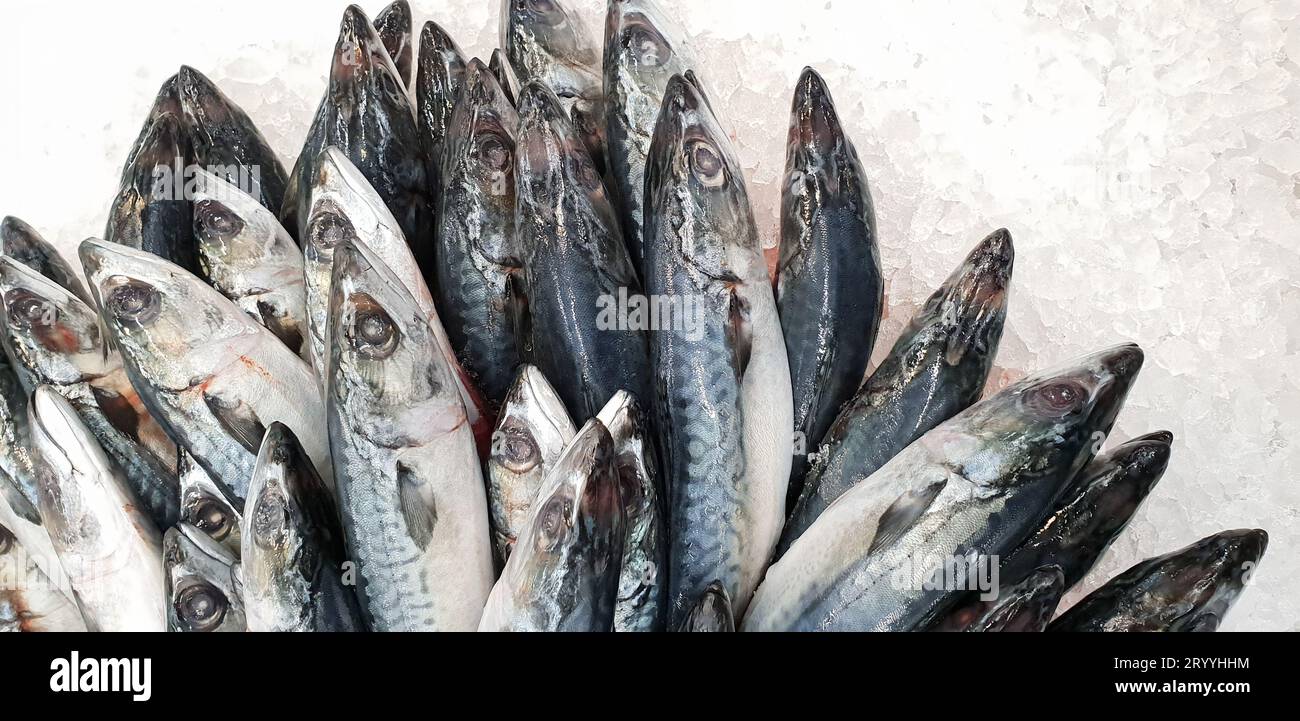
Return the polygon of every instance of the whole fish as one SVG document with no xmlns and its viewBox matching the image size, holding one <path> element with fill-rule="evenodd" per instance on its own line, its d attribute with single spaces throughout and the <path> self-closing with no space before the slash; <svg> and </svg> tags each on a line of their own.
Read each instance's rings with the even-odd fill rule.
<svg viewBox="0 0 1300 721">
<path fill-rule="evenodd" d="M 724 586 L 719 581 L 709 585 L 691 609 L 678 631 L 683 632 L 735 632 L 735 623 L 731 603 Z"/>
<path fill-rule="evenodd" d="M 1114 632 L 1193 631 L 1215 631 L 1253 576 L 1268 544 L 1268 534 L 1261 529 L 1224 531 L 1200 540 L 1184 548 L 1137 564 L 1097 589 L 1066 611 L 1049 627 L 1049 631 L 1110 631 Z"/>
<path fill-rule="evenodd" d="M 412 83 L 412 70 L 413 52 L 412 43 L 413 21 L 411 8 L 407 0 L 397 0 L 386 7 L 375 17 L 374 24 L 377 33 L 394 64 L 400 78 L 405 87 Z"/>
<path fill-rule="evenodd" d="M 105 453 L 112 459 L 151 519 L 160 527 L 178 520 L 179 490 L 173 466 L 175 447 L 149 413 L 127 379 L 118 357 L 106 349 L 97 313 L 70 292 L 35 271 L 7 257 L 0 257 L 0 289 L 5 321 L 0 343 L 17 371 L 18 380 L 30 391 L 41 385 L 49 386 L 70 401 Z"/>
<path fill-rule="evenodd" d="M 517 377 L 506 396 L 486 464 L 492 531 L 497 557 L 503 566 L 517 540 L 533 513 L 533 507 L 546 475 L 577 431 L 555 390 L 535 366 L 525 365 L 520 367 Z"/>
<path fill-rule="evenodd" d="M 274 213 L 268 210 L 253 197 L 215 175 L 199 170 L 195 176 L 193 224 L 201 277 L 275 335 L 291 350 L 307 359 L 310 351 L 306 341 L 307 327 L 303 254 L 294 240 L 280 224 Z"/>
<path fill-rule="evenodd" d="M 197 269 L 192 233 L 191 206 L 184 189 L 184 174 L 191 157 L 188 137 L 179 114 L 179 100 L 167 96 L 168 88 L 166 84 L 155 110 L 132 151 L 124 167 L 119 191 L 112 203 L 104 237 L 107 241 L 154 254 L 192 272 Z M 173 103 L 177 104 L 177 113 L 162 111 Z M 174 77 L 169 83 L 174 94 L 176 81 Z"/>
<path fill-rule="evenodd" d="M 272 424 L 263 442 L 250 486 L 247 510 L 250 521 L 242 543 L 241 576 L 244 606 L 249 631 L 302 632 L 340 632 L 365 630 L 353 588 L 344 583 L 345 564 L 344 537 L 334 499 L 291 431 L 281 424 Z"/>
<path fill-rule="evenodd" d="M 352 4 L 345 11 L 334 53 L 328 88 L 316 112 L 306 139 L 290 177 L 281 221 L 301 242 L 307 233 L 313 182 L 325 147 L 338 147 L 373 187 L 401 226 L 402 234 L 412 248 L 426 276 L 434 269 L 431 254 L 433 223 L 427 175 L 428 167 L 411 102 L 397 69 L 364 11 Z"/>
<path fill-rule="evenodd" d="M 461 94 L 449 125 L 441 177 L 442 187 L 436 254 L 439 260 L 434 292 L 451 344 L 462 367 L 469 372 L 494 408 L 501 405 L 520 360 L 516 334 L 522 290 L 522 251 L 515 233 L 515 135 L 518 125 L 517 113 L 490 72 L 477 58 L 468 63 Z"/>
<path fill-rule="evenodd" d="M 0 524 L 0 632 L 85 632 L 86 625 L 76 604 L 54 584 L 8 528 Z"/>
<path fill-rule="evenodd" d="M 520 89 L 520 83 L 510 62 L 500 49 L 494 49 L 490 57 L 488 67 L 502 89 L 512 106 L 516 105 Z"/>
<path fill-rule="evenodd" d="M 466 67 L 466 58 L 452 37 L 437 23 L 429 20 L 422 28 L 416 83 L 417 114 L 420 141 L 428 162 L 427 177 L 436 203 L 438 197 L 443 151 L 453 111 L 459 95 Z"/>
<path fill-rule="evenodd" d="M 309 366 L 270 333 L 220 293 L 175 265 L 135 250 L 90 239 L 81 244 L 80 255 L 109 336 L 122 355 L 124 367 L 146 406 L 174 440 L 200 464 L 232 502 L 236 511 L 241 509 L 266 425 L 279 420 L 295 430 L 320 468 L 328 468 L 328 446 L 321 395 L 309 390 L 320 386 Z"/>
<path fill-rule="evenodd" d="M 1046 630 L 1066 588 L 1064 574 L 1058 566 L 1048 566 L 1032 572 L 1016 583 L 999 588 L 996 598 L 975 603 L 959 611 L 950 614 L 933 630 L 942 631 L 991 632 L 1040 632 Z"/>
<path fill-rule="evenodd" d="M 667 586 L 665 577 L 667 542 L 663 520 L 663 498 L 660 488 L 654 447 L 648 434 L 646 415 L 637 400 L 626 392 L 620 391 L 614 396 L 597 417 L 610 433 L 613 441 L 620 481 L 620 494 L 624 510 L 624 538 L 618 594 L 614 615 L 614 631 L 645 632 L 663 630 L 666 610 Z"/>
<path fill-rule="evenodd" d="M 833 630 L 914 630 L 935 621 L 962 597 L 968 572 L 988 566 L 1014 549 L 1044 517 L 1065 485 L 1090 460 L 1096 440 L 1108 432 L 1142 362 L 1142 353 L 1136 345 L 1122 345 L 1090 355 L 1061 368 L 1025 378 L 930 431 L 833 503 L 769 570 L 742 625 L 747 631 Z"/>
<path fill-rule="evenodd" d="M 1000 574 L 1003 579 L 1017 580 L 1043 566 L 1054 565 L 1063 571 L 1065 588 L 1069 589 L 1082 580 L 1109 546 L 1128 524 L 1142 502 L 1164 473 L 1170 457 L 1170 446 L 1163 433 L 1132 440 L 1098 457 L 1079 476 L 1055 503 L 1053 511 L 1011 555 L 1003 560 Z"/>
<path fill-rule="evenodd" d="M 785 181 L 782 187 L 781 256 L 778 271 L 778 306 L 786 341 L 794 399 L 794 432 L 807 448 L 820 444 L 845 403 L 854 397 L 866 374 L 879 327 L 884 288 L 879 259 L 875 213 L 868 180 L 853 145 L 843 129 L 831 95 L 820 75 L 806 67 L 796 88 L 788 137 Z M 799 497 L 807 469 L 806 454 L 794 455 L 788 500 L 792 504 Z"/>
<path fill-rule="evenodd" d="M 605 170 L 604 135 L 600 39 L 577 14 L 568 10 L 562 0 L 502 0 L 500 19 L 501 46 L 522 83 L 539 81 L 551 90 L 562 104 L 563 114 L 579 132 L 599 177 Z"/>
<path fill-rule="evenodd" d="M 138 510 L 138 503 L 122 476 L 99 446 L 70 403 L 54 390 L 43 386 L 35 390 L 29 409 L 36 452 L 43 465 L 39 485 L 41 516 L 91 631 L 161 631 L 165 630 L 164 587 L 161 540 L 157 527 Z"/>
<path fill-rule="evenodd" d="M 534 506 L 534 513 L 487 600 L 478 631 L 548 631 L 595 632 L 612 630 L 620 572 L 620 559 L 624 535 L 619 476 L 612 437 L 600 421 L 595 419 L 585 423 L 548 474 Z"/>
<path fill-rule="evenodd" d="M 451 365 L 455 373 L 454 380 L 477 438 L 484 448 L 491 434 L 493 418 L 486 411 L 486 402 L 457 359 L 421 270 L 396 221 L 379 196 L 356 167 L 337 148 L 327 148 L 322 154 L 313 185 L 307 235 L 304 239 L 307 314 L 312 346 L 312 357 L 322 381 L 327 378 L 328 344 L 328 310 L 331 299 L 334 249 L 346 242 L 360 243 L 394 274 L 424 313 L 438 349 Z"/>
<path fill-rule="evenodd" d="M 677 628 L 710 582 L 718 580 L 726 590 L 741 618 L 779 537 L 791 462 L 792 395 L 785 348 L 767 270 L 740 165 L 727 138 L 691 74 L 670 79 L 650 152 L 646 188 L 646 295 L 680 314 L 671 323 L 662 318 L 651 342 L 656 421 L 669 493 L 669 628 Z"/>
<path fill-rule="evenodd" d="M 32 269 L 72 293 L 89 306 L 94 304 L 85 288 L 78 272 L 31 226 L 19 219 L 9 216 L 0 221 L 0 253 Z"/>
<path fill-rule="evenodd" d="M 1010 234 L 1000 230 L 985 238 L 914 316 L 891 351 L 841 412 L 822 440 L 809 439 L 817 457 L 805 476 L 802 492 L 788 518 L 777 551 L 778 557 L 839 497 L 874 472 L 918 438 L 978 400 L 989 376 L 1003 330 L 1014 255 Z"/>
<path fill-rule="evenodd" d="M 179 450 L 177 465 L 181 494 L 181 520 L 206 534 L 215 541 L 223 545 L 237 559 L 241 552 L 243 516 L 234 507 L 234 503 L 198 463 L 185 450 Z"/>
<path fill-rule="evenodd" d="M 245 614 L 236 576 L 239 561 L 226 549 L 197 528 L 181 522 L 164 534 L 162 557 L 165 571 L 167 608 L 167 630 L 173 632 L 242 632 L 246 630 Z"/>
<path fill-rule="evenodd" d="M 455 369 L 440 351 L 426 314 L 400 282 L 364 245 L 336 247 L 330 322 L 331 351 L 327 388 L 327 414 L 339 504 L 349 556 L 355 562 L 359 596 L 368 625 L 376 631 L 413 630 L 474 630 L 492 584 L 493 570 L 486 497 L 474 440 L 455 381 Z"/>
<path fill-rule="evenodd" d="M 654 0 L 611 0 L 608 4 L 606 19 L 603 76 L 603 89 L 606 105 L 606 136 L 610 184 L 629 251 L 641 277 L 645 277 L 644 259 L 645 171 L 653 133 L 668 82 L 673 75 L 682 74 L 694 66 L 693 57 L 685 42 L 686 35 Z"/>
<path fill-rule="evenodd" d="M 644 298 L 599 174 L 552 92 L 535 80 L 525 86 L 520 97 L 516 168 L 516 217 L 524 258 L 527 313 L 526 330 L 521 337 L 524 359 L 537 366 L 556 387 L 572 418 L 593 418 L 618 390 L 627 390 L 638 398 L 649 398 L 649 368 L 645 327 L 620 314 L 620 300 Z"/>
<path fill-rule="evenodd" d="M 224 94 L 215 84 L 200 72 L 189 66 L 182 66 L 176 77 L 176 84 L 191 163 L 236 185 L 272 212 L 278 213 L 284 202 L 287 182 L 287 174 L 277 155 L 245 111 Z M 187 192 L 192 177 L 186 177 Z"/>
</svg>

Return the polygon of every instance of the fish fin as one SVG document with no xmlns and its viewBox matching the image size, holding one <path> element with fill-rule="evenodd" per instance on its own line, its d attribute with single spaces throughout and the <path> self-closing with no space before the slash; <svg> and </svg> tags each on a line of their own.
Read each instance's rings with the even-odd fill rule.
<svg viewBox="0 0 1300 721">
<path fill-rule="evenodd" d="M 918 490 L 909 491 L 899 496 L 882 515 L 877 525 L 876 533 L 868 550 L 868 555 L 886 547 L 900 538 L 929 507 L 947 484 L 946 478 Z"/>
<path fill-rule="evenodd" d="M 248 403 L 242 400 L 228 401 L 214 394 L 204 394 L 204 400 L 206 405 L 228 435 L 235 439 L 250 453 L 257 454 L 266 431 L 265 426 Z"/>
<path fill-rule="evenodd" d="M 397 465 L 397 479 L 400 509 L 409 534 L 421 550 L 426 548 L 432 539 L 433 531 L 437 521 L 436 507 L 431 494 L 408 466 L 400 462 Z"/>
<path fill-rule="evenodd" d="M 743 379 L 751 357 L 753 336 L 749 305 L 742 299 L 733 287 L 730 293 L 729 310 L 729 321 L 726 329 L 728 345 L 732 351 L 732 363 L 738 379 Z"/>
</svg>

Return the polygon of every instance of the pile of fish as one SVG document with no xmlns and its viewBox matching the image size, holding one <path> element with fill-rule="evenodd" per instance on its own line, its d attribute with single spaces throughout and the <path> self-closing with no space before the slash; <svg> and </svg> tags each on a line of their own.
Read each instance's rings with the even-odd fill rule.
<svg viewBox="0 0 1300 721">
<path fill-rule="evenodd" d="M 737 155 L 681 33 L 651 0 L 609 0 L 604 44 L 559 0 L 508 0 L 501 5 L 501 47 L 486 61 L 468 57 L 434 21 L 414 37 L 411 9 L 400 0 L 371 20 L 355 5 L 344 12 L 327 87 L 295 165 L 287 172 L 249 117 L 200 72 L 186 66 L 165 82 L 128 157 L 104 236 L 80 244 L 80 274 L 27 224 L 9 217 L 0 229 L 4 359 L 0 377 L 0 627 L 13 630 L 344 631 L 1214 630 L 1249 580 L 1268 543 L 1263 530 L 1227 531 L 1133 567 L 1058 616 L 1061 595 L 1084 578 L 1166 470 L 1173 438 L 1162 431 L 1101 451 L 1144 359 L 1137 345 L 1118 345 L 1025 378 L 981 400 L 1004 328 L 1014 255 L 1005 229 L 983 238 L 919 310 L 877 367 L 869 369 L 884 302 L 875 213 L 866 174 L 823 80 L 810 68 L 797 81 L 790 124 L 778 259 L 765 257 Z M 991 570 L 992 585 L 968 583 L 977 573 L 944 574 L 955 567 Z"/>
</svg>

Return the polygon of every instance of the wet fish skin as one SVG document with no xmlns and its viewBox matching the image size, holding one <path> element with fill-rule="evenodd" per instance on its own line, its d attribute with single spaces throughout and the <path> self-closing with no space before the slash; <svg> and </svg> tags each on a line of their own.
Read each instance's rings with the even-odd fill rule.
<svg viewBox="0 0 1300 721">
<path fill-rule="evenodd" d="M 158 178 L 165 168 L 173 178 L 188 167 L 191 151 L 181 115 L 163 111 L 146 126 L 123 170 L 119 192 L 112 203 L 104 237 L 109 242 L 152 253 L 190 271 L 197 269 L 191 225 L 191 204 L 184 196 L 183 186 L 178 194 L 175 181 L 160 194 L 155 193 Z"/>
<path fill-rule="evenodd" d="M 288 348 L 306 359 L 310 352 L 306 339 L 307 325 L 303 254 L 290 234 L 280 224 L 276 216 L 253 197 L 215 175 L 199 169 L 195 175 L 193 225 L 201 277 L 279 338 Z"/>
<path fill-rule="evenodd" d="M 519 107 L 520 120 L 516 158 L 516 219 L 523 252 L 527 317 L 521 337 L 524 360 L 538 367 L 557 389 L 572 418 L 593 418 L 618 390 L 627 390 L 638 398 L 649 398 L 649 367 L 646 335 L 640 328 L 621 328 L 610 304 L 622 294 L 640 296 L 641 289 L 600 176 L 553 93 L 537 80 L 522 89 Z"/>
<path fill-rule="evenodd" d="M 621 391 L 614 396 L 597 417 L 612 435 L 624 514 L 624 538 L 618 593 L 614 616 L 614 631 L 649 632 L 663 630 L 667 604 L 666 562 L 667 542 L 663 520 L 663 494 L 660 489 L 658 462 L 647 424 L 648 420 L 639 402 L 627 392 Z"/>
<path fill-rule="evenodd" d="M 519 117 L 493 76 L 477 58 L 468 63 L 461 95 L 452 115 L 441 174 L 442 188 L 436 253 L 438 260 L 434 299 L 459 362 L 481 388 L 492 408 L 499 408 L 521 359 L 516 334 L 519 320 L 522 284 L 522 251 L 515 230 L 515 137 Z"/>
<path fill-rule="evenodd" d="M 197 528 L 183 522 L 164 533 L 162 556 L 166 580 L 167 630 L 173 632 L 243 632 L 247 630 L 245 612 L 237 578 L 238 560 L 224 547 Z"/>
<path fill-rule="evenodd" d="M 332 146 L 339 148 L 373 187 L 396 219 L 427 277 L 434 267 L 431 252 L 433 221 L 427 174 L 428 166 L 411 102 L 397 69 L 365 13 L 354 4 L 345 10 L 334 54 L 328 85 L 290 177 L 281 222 L 301 240 L 306 236 L 313 182 L 323 149 Z"/>
<path fill-rule="evenodd" d="M 243 539 L 240 580 L 249 631 L 294 632 L 349 632 L 366 630 L 353 589 L 342 581 L 346 552 L 335 501 L 291 431 L 281 424 L 272 424 L 262 444 L 252 481 L 247 509 L 250 523 Z"/>
<path fill-rule="evenodd" d="M 1132 344 L 1113 347 L 1015 383 L 932 430 L 834 502 L 769 570 L 743 623 L 745 631 L 830 630 L 911 630 L 928 627 L 964 595 L 948 583 L 930 584 L 934 571 L 953 558 L 967 558 L 985 565 L 1010 553 L 1041 521 L 1067 483 L 1091 458 L 1095 442 L 1109 429 L 1141 365 L 1142 351 Z"/>
<path fill-rule="evenodd" d="M 491 632 L 530 631 L 604 632 L 613 628 L 624 532 L 620 483 L 612 437 L 599 419 L 588 420 L 548 473 L 529 522 L 486 603 L 478 630 Z"/>
<path fill-rule="evenodd" d="M 126 378 L 117 356 L 105 345 L 97 313 L 70 292 L 34 270 L 7 257 L 0 257 L 0 298 L 4 321 L 0 342 L 26 393 L 46 384 L 70 402 L 108 457 L 112 459 L 151 519 L 161 527 L 178 520 L 179 490 L 175 473 L 167 454 L 174 458 L 175 447 L 142 404 Z"/>
<path fill-rule="evenodd" d="M 80 255 L 109 336 L 122 355 L 123 365 L 145 405 L 173 439 L 201 465 L 232 501 L 235 510 L 241 510 L 265 426 L 279 420 L 295 430 L 328 481 L 328 450 L 323 403 L 318 394 L 303 391 L 320 385 L 309 366 L 258 323 L 202 280 L 167 262 L 144 253 L 90 238 L 81 245 Z"/>
<path fill-rule="evenodd" d="M 610 185 L 631 257 L 641 277 L 645 277 L 644 259 L 645 169 L 652 137 L 669 79 L 694 67 L 694 60 L 685 40 L 686 35 L 653 0 L 611 0 L 607 6 L 603 68 L 603 92 L 606 104 L 606 137 Z"/>
<path fill-rule="evenodd" d="M 1259 529 L 1241 529 L 1221 532 L 1202 539 L 1186 547 L 1139 563 L 1109 581 L 1060 615 L 1047 630 L 1054 632 L 1152 632 L 1215 631 L 1249 582 L 1268 546 L 1268 533 Z"/>
<path fill-rule="evenodd" d="M 7 216 L 0 223 L 0 253 L 32 269 L 72 293 L 89 306 L 93 303 L 82 282 L 80 276 L 55 248 L 51 245 L 32 227 L 18 218 Z"/>
<path fill-rule="evenodd" d="M 816 449 L 818 458 L 805 475 L 803 489 L 788 518 L 777 551 L 778 557 L 839 497 L 864 480 L 919 437 L 978 401 L 992 367 L 1004 326 L 1014 257 L 1011 235 L 1000 229 L 984 239 L 914 316 L 891 351 L 842 410 Z"/>
<path fill-rule="evenodd" d="M 307 235 L 304 239 L 304 268 L 308 322 L 313 362 L 321 379 L 327 379 L 328 341 L 328 309 L 332 294 L 333 249 L 344 243 L 360 243 L 394 274 L 425 315 L 439 351 L 455 370 L 455 381 L 481 449 L 485 449 L 492 430 L 492 416 L 486 412 L 487 402 L 458 361 L 416 257 L 406 242 L 398 223 L 377 193 L 358 170 L 339 149 L 331 147 L 322 152 L 313 186 Z"/>
<path fill-rule="evenodd" d="M 412 37 L 413 23 L 411 7 L 406 0 L 397 0 L 386 7 L 375 17 L 374 26 L 385 48 L 393 61 L 399 76 L 405 86 L 409 86 L 412 81 L 412 66 L 413 58 Z"/>
<path fill-rule="evenodd" d="M 455 368 L 439 350 L 426 314 L 396 276 L 362 244 L 347 244 L 336 249 L 330 319 L 331 352 L 327 388 L 327 415 L 339 505 L 349 556 L 355 562 L 359 597 L 368 625 L 376 631 L 419 630 L 474 630 L 494 579 L 486 497 L 473 435 L 455 381 Z"/>
<path fill-rule="evenodd" d="M 542 373 L 534 366 L 522 365 L 505 399 L 486 464 L 493 541 L 499 565 L 504 566 L 516 541 L 532 517 L 534 504 L 546 476 L 577 431 L 558 395 Z"/>
<path fill-rule="evenodd" d="M 185 450 L 179 450 L 177 465 L 181 494 L 180 520 L 194 527 L 225 547 L 236 558 L 240 558 L 243 520 L 241 513 L 234 508 L 235 503 Z"/>
<path fill-rule="evenodd" d="M 500 19 L 501 46 L 522 83 L 538 80 L 551 90 L 560 101 L 564 115 L 581 135 L 598 175 L 606 169 L 603 109 L 600 40 L 579 15 L 569 10 L 561 0 L 502 0 Z"/>
<path fill-rule="evenodd" d="M 503 52 L 499 48 L 492 51 L 489 61 L 488 68 L 497 81 L 512 106 L 517 105 L 520 89 L 520 83 L 512 65 Z"/>
<path fill-rule="evenodd" d="M 781 211 L 781 257 L 778 270 L 778 304 L 789 359 L 795 403 L 795 433 L 810 449 L 821 442 L 845 403 L 851 400 L 864 380 L 876 339 L 882 310 L 884 285 L 880 265 L 875 214 L 869 183 L 854 146 L 841 125 L 833 99 L 823 79 L 811 68 L 805 68 L 796 86 L 789 129 Z M 795 454 L 788 496 L 791 505 L 800 496 L 807 467 L 806 454 Z"/>
<path fill-rule="evenodd" d="M 56 586 L 8 528 L 0 524 L 0 577 L 9 583 L 0 582 L 0 632 L 86 632 L 86 625 L 76 604 Z"/>
<path fill-rule="evenodd" d="M 1035 568 L 1053 564 L 1062 569 L 1067 590 L 1083 579 L 1132 518 L 1142 502 L 1162 476 L 1170 459 L 1170 445 L 1157 438 L 1143 437 L 1124 444 L 1100 456 L 1087 466 L 1056 503 L 1052 513 L 1040 525 L 1003 563 L 1000 574 L 1003 579 L 1021 579 Z"/>
<path fill-rule="evenodd" d="M 37 476 L 34 459 L 31 453 L 31 439 L 28 421 L 28 392 L 21 384 L 6 354 L 0 354 L 0 505 L 7 505 L 12 513 L 32 523 L 39 525 L 37 485 Z"/>
<path fill-rule="evenodd" d="M 690 300 L 698 323 L 683 322 L 655 331 L 651 339 L 654 397 L 653 427 L 657 428 L 668 494 L 669 628 L 679 627 L 696 599 L 716 579 L 729 592 L 738 618 L 743 615 L 780 535 L 792 453 L 792 398 L 786 353 L 770 283 L 739 162 L 692 73 L 670 79 L 650 152 L 646 183 L 646 288 L 648 297 Z"/>
<path fill-rule="evenodd" d="M 420 141 L 428 162 L 428 181 L 436 203 L 440 192 L 440 175 L 445 143 L 453 111 L 460 93 L 466 67 L 466 57 L 453 38 L 436 22 L 428 21 L 422 28 L 416 83 L 417 110 Z"/>
<path fill-rule="evenodd" d="M 189 152 L 188 158 L 192 163 L 233 183 L 257 199 L 262 206 L 277 214 L 284 204 L 288 175 L 275 152 L 247 113 L 222 92 L 219 87 L 199 71 L 189 66 L 182 66 L 175 79 Z"/>
<path fill-rule="evenodd" d="M 681 632 L 734 632 L 736 628 L 731 603 L 724 586 L 719 582 L 714 582 L 708 586 L 692 608 L 681 626 L 677 630 Z"/>
<path fill-rule="evenodd" d="M 1013 584 L 1003 583 L 994 598 L 988 600 L 978 599 L 949 614 L 930 630 L 946 632 L 1040 632 L 1045 631 L 1066 589 L 1064 574 L 1058 566 L 1046 566 L 1030 573 Z"/>
<path fill-rule="evenodd" d="M 156 525 L 138 510 L 138 502 L 113 462 L 102 451 L 70 403 L 50 387 L 41 386 L 34 392 L 29 409 L 35 447 L 42 466 L 39 482 L 40 512 L 54 547 L 91 631 L 161 631 L 165 630 L 164 593 L 161 539 Z"/>
</svg>

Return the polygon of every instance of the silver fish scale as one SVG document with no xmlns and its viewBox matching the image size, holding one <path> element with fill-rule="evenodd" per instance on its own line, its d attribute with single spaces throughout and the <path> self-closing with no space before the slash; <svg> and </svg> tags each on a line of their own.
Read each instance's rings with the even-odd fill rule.
<svg viewBox="0 0 1300 721">
<path fill-rule="evenodd" d="M 514 321 L 507 307 L 509 269 L 492 261 L 475 245 L 466 250 L 463 246 L 470 234 L 460 227 L 461 223 L 475 223 L 470 216 L 453 222 L 449 217 L 443 229 L 460 237 L 456 241 L 442 244 L 439 263 L 456 281 L 456 292 L 440 292 L 448 330 L 454 343 L 460 342 L 459 355 L 462 364 L 479 376 L 485 390 L 494 401 L 500 401 L 511 383 L 519 355 L 514 333 Z M 468 203 L 457 205 L 457 209 L 478 213 L 485 211 Z M 440 279 L 445 281 L 449 274 L 443 272 Z"/>
<path fill-rule="evenodd" d="M 667 422 L 669 446 L 666 450 L 668 475 L 673 481 L 669 528 L 670 597 L 672 608 L 670 627 L 676 626 L 711 582 L 719 579 L 733 597 L 740 592 L 741 556 L 738 516 L 743 513 L 744 496 L 740 487 L 746 466 L 742 447 L 743 423 L 739 384 L 733 368 L 733 354 L 723 330 L 730 317 L 725 291 L 714 289 L 705 312 L 704 336 L 693 342 L 674 331 L 666 348 L 662 344 L 667 331 L 660 331 L 657 364 L 669 405 Z"/>
</svg>

